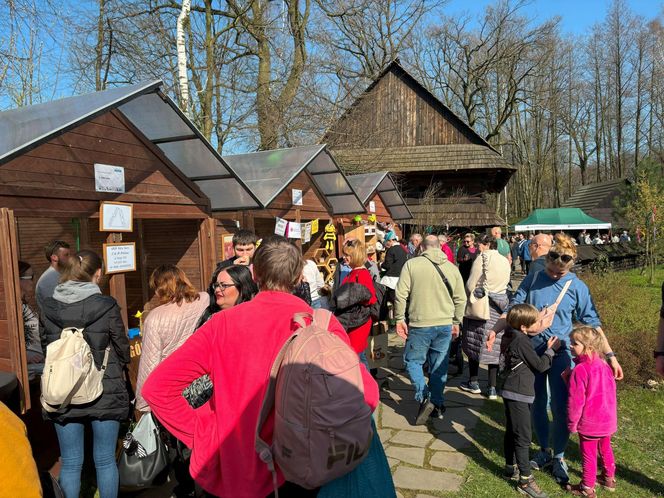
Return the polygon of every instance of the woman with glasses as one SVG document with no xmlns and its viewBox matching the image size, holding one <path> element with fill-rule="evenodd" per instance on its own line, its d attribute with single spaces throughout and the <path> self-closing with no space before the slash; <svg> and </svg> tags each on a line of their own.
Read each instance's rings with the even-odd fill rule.
<svg viewBox="0 0 664 498">
<path fill-rule="evenodd" d="M 211 283 L 208 290 L 210 298 L 210 303 L 201 316 L 196 327 L 197 329 L 210 319 L 213 315 L 219 311 L 231 308 L 237 305 L 251 300 L 258 293 L 258 288 L 253 279 L 250 269 L 244 265 L 233 265 L 222 269 L 217 269 L 212 276 Z"/>
<path fill-rule="evenodd" d="M 466 283 L 470 274 L 473 263 L 479 253 L 479 251 L 475 243 L 475 235 L 471 233 L 466 233 L 463 239 L 463 243 L 457 252 L 457 264 L 464 283 Z"/>
<path fill-rule="evenodd" d="M 520 285 L 506 312 L 515 304 L 529 303 L 539 310 L 553 306 L 560 297 L 551 326 L 541 333 L 531 337 L 534 348 L 541 356 L 546 348 L 546 341 L 554 336 L 559 338 L 561 345 L 556 353 L 549 371 L 536 375 L 535 386 L 535 398 L 532 409 L 534 430 L 541 448 L 531 462 L 532 467 L 538 469 L 550 468 L 555 479 L 565 485 L 569 480 L 564 454 L 569 438 L 567 423 L 567 411 L 568 389 L 560 374 L 574 366 L 570 350 L 570 336 L 574 321 L 593 327 L 599 331 L 603 339 L 602 351 L 617 380 L 623 379 L 623 371 L 601 328 L 601 323 L 588 288 L 571 270 L 577 254 L 575 244 L 569 236 L 557 233 L 552 247 L 546 257 L 545 270 L 527 276 Z M 496 333 L 505 329 L 504 314 L 490 332 L 487 346 L 492 348 Z M 553 422 L 549 424 L 547 405 L 549 393 Z M 552 441 L 548 440 L 552 431 Z"/>
</svg>

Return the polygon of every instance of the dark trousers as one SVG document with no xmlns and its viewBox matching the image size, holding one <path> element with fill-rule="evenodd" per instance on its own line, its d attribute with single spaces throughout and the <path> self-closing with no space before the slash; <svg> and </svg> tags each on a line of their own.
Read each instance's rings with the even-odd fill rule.
<svg viewBox="0 0 664 498">
<path fill-rule="evenodd" d="M 479 370 L 479 362 L 470 358 L 468 359 L 469 369 L 469 378 L 470 382 L 478 382 Z M 488 374 L 489 386 L 495 388 L 497 383 L 497 379 L 498 365 L 493 365 L 489 364 L 491 365 L 487 365 L 488 369 Z"/>
<path fill-rule="evenodd" d="M 506 465 L 510 466 L 516 463 L 519 469 L 520 475 L 524 477 L 531 475 L 529 456 L 529 449 L 531 442 L 531 404 L 528 403 L 504 399 L 504 403 L 506 419 L 506 428 L 504 440 L 504 450 Z"/>
</svg>

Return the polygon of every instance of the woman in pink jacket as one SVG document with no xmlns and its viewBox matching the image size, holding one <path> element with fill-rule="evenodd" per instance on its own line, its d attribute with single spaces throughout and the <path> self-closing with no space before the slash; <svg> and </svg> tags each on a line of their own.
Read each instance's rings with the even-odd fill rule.
<svg viewBox="0 0 664 498">
<path fill-rule="evenodd" d="M 598 449 L 602 462 L 602 472 L 598 481 L 601 486 L 611 491 L 615 490 L 615 461 L 611 444 L 611 436 L 617 431 L 617 411 L 616 384 L 612 370 L 600 355 L 603 339 L 599 332 L 591 327 L 583 326 L 574 330 L 570 336 L 570 346 L 576 365 L 569 375 L 568 426 L 570 433 L 579 433 L 579 445 L 582 459 L 583 471 L 581 484 L 568 487 L 572 494 L 578 496 L 596 497 L 595 489 Z"/>
<path fill-rule="evenodd" d="M 193 478 L 208 492 L 220 497 L 247 498 L 266 497 L 274 491 L 271 473 L 255 451 L 255 432 L 261 408 L 269 383 L 271 368 L 279 352 L 297 328 L 292 317 L 297 313 L 313 313 L 312 308 L 291 293 L 301 277 L 303 262 L 299 249 L 282 237 L 273 236 L 264 239 L 254 256 L 254 274 L 260 290 L 254 299 L 217 313 L 188 339 L 185 343 L 154 370 L 143 387 L 143 395 L 158 419 L 175 437 L 192 449 L 190 471 Z M 214 387 L 212 398 L 198 409 L 192 408 L 182 395 L 182 391 L 194 380 L 205 374 L 209 375 Z M 378 387 L 367 371 L 361 368 L 366 403 L 374 410 L 378 402 Z M 286 482 L 281 472 L 277 469 L 277 483 L 281 496 L 314 496 L 315 492 L 308 491 Z M 351 347 L 346 331 L 333 316 L 328 329 Z M 269 444 L 273 441 L 274 417 L 272 413 L 261 430 L 261 438 Z"/>
</svg>

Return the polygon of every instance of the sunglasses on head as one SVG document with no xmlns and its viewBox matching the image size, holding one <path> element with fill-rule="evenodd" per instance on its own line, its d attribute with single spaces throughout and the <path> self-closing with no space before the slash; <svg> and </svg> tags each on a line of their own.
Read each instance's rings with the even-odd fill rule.
<svg viewBox="0 0 664 498">
<path fill-rule="evenodd" d="M 566 254 L 561 254 L 557 252 L 551 250 L 548 254 L 549 258 L 554 261 L 559 259 L 564 263 L 568 263 L 572 261 L 574 259 L 573 256 Z"/>
</svg>

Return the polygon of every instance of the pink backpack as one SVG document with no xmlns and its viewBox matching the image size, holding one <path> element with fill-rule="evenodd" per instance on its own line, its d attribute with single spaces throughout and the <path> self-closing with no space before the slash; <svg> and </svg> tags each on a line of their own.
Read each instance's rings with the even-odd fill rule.
<svg viewBox="0 0 664 498">
<path fill-rule="evenodd" d="M 287 480 L 306 488 L 313 489 L 350 472 L 366 457 L 373 435 L 371 424 L 371 409 L 365 402 L 362 375 L 358 355 L 340 338 L 327 330 L 332 313 L 325 310 L 315 310 L 313 316 L 303 313 L 296 314 L 293 319 L 300 327 L 283 346 L 272 366 L 269 385 L 262 406 L 256 430 L 255 449 L 272 474 L 276 494 L 277 486 L 276 463 Z M 274 407 L 275 423 L 272 447 L 260 438 L 260 431 Z M 305 319 L 312 320 L 308 326 Z"/>
</svg>

